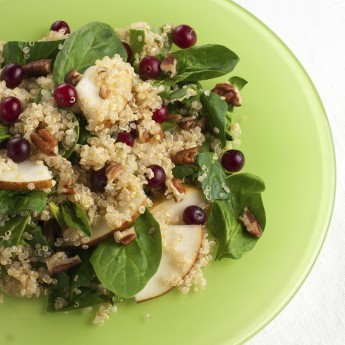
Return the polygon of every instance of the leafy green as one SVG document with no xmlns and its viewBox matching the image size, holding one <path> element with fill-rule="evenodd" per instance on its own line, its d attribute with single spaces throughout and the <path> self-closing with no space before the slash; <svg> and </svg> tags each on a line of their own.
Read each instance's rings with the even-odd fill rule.
<svg viewBox="0 0 345 345">
<path fill-rule="evenodd" d="M 160 263 L 162 252 L 162 243 L 160 229 L 159 225 L 147 209 L 134 223 L 134 227 L 137 234 L 137 239 L 128 245 L 117 244 L 113 239 L 103 242 L 97 246 L 90 259 L 92 265 L 98 278 L 103 285 L 118 296 L 124 298 L 128 298 L 133 296 L 140 291 L 146 285 L 148 281 L 156 272 Z"/>
<path fill-rule="evenodd" d="M 165 121 L 167 122 L 163 122 L 161 125 L 161 126 L 164 132 L 165 131 L 169 131 L 173 129 L 177 128 L 177 124 L 176 123 Z"/>
<path fill-rule="evenodd" d="M 81 73 L 94 64 L 97 59 L 101 59 L 106 56 L 112 57 L 116 54 L 119 54 L 125 61 L 127 57 L 126 51 L 122 43 L 115 33 L 111 26 L 107 24 L 99 22 L 92 22 L 83 26 L 71 34 L 66 40 L 62 49 L 57 56 L 54 64 L 53 75 L 53 79 L 56 84 L 64 82 L 65 75 L 71 70 L 74 69 Z"/>
<path fill-rule="evenodd" d="M 80 116 L 76 115 L 77 119 L 79 123 L 79 133 L 78 142 L 76 142 L 80 145 L 85 145 L 87 144 L 87 140 L 91 137 L 91 133 L 86 129 L 87 123 L 87 122 L 84 116 Z"/>
<path fill-rule="evenodd" d="M 214 159 L 214 152 L 204 152 L 197 155 L 197 161 L 200 167 L 198 172 L 198 176 L 202 178 L 201 184 L 202 190 L 209 195 L 209 200 L 213 201 L 219 199 L 229 199 L 230 195 L 227 191 L 227 176 L 221 164 L 218 159 Z"/>
<path fill-rule="evenodd" d="M 42 91 L 45 89 L 41 88 L 38 90 L 38 91 L 36 96 L 34 100 L 34 103 L 39 104 L 41 102 L 42 98 Z"/>
<path fill-rule="evenodd" d="M 47 193 L 40 191 L 18 191 L 4 190 L 0 190 L 0 213 L 7 214 L 14 214 L 19 212 L 23 210 L 29 210 L 39 212 L 43 210 L 46 205 L 47 201 Z"/>
<path fill-rule="evenodd" d="M 22 65 L 29 62 L 45 59 L 50 59 L 54 60 L 59 52 L 59 46 L 64 43 L 64 40 L 59 40 L 55 41 L 29 42 L 9 41 L 4 46 L 2 55 L 4 59 L 4 65 L 11 63 L 21 64 Z M 30 50 L 27 56 L 26 55 L 27 59 L 23 58 L 25 54 L 23 50 L 28 47 Z"/>
<path fill-rule="evenodd" d="M 60 209 L 61 211 L 61 215 L 64 221 L 68 228 L 69 227 L 79 229 L 85 234 L 89 236 L 91 236 L 92 232 L 90 226 L 87 215 L 79 203 L 68 202 L 64 202 L 66 203 L 61 204 Z M 59 222 L 58 218 L 57 221 Z"/>
<path fill-rule="evenodd" d="M 69 275 L 65 272 L 58 272 L 53 275 L 52 278 L 57 280 L 57 284 L 46 284 L 45 287 L 52 290 L 56 290 L 70 288 L 70 284 L 71 280 Z"/>
<path fill-rule="evenodd" d="M 1 143 L 12 136 L 10 132 L 10 128 L 2 124 L 0 124 L 0 143 Z"/>
<path fill-rule="evenodd" d="M 41 246 L 45 246 L 49 247 L 49 244 L 46 238 L 42 233 L 41 227 L 38 225 L 34 224 L 30 224 L 28 223 L 25 228 L 25 232 L 30 233 L 28 234 L 32 235 L 32 239 L 30 240 L 26 240 L 34 249 L 36 244 L 40 244 Z"/>
<path fill-rule="evenodd" d="M 222 76 L 232 71 L 238 62 L 239 60 L 238 56 L 229 49 L 221 45 L 213 44 L 207 44 L 209 45 L 197 46 L 177 51 L 170 53 L 177 59 L 177 74 L 172 78 L 167 76 L 165 81 L 168 85 L 172 85 L 178 82 L 185 81 L 198 81 L 210 79 Z"/>
<path fill-rule="evenodd" d="M 234 76 L 229 79 L 229 81 L 230 83 L 238 88 L 238 90 L 242 90 L 244 86 L 249 82 L 244 79 L 240 77 Z"/>
<path fill-rule="evenodd" d="M 253 237 L 244 230 L 240 222 L 240 217 L 243 213 L 245 207 L 248 207 L 254 215 L 261 226 L 262 230 L 264 230 L 266 222 L 265 212 L 262 200 L 261 195 L 265 188 L 264 182 L 256 176 L 249 174 L 238 174 L 230 176 L 227 181 L 230 191 L 230 200 L 215 200 L 212 205 L 210 214 L 208 218 L 207 225 L 212 235 L 217 239 L 219 244 L 216 257 L 217 260 L 227 257 L 237 259 L 241 257 L 243 253 L 252 249 L 255 245 L 258 239 Z"/>
<path fill-rule="evenodd" d="M 59 206 L 58 206 L 52 202 L 49 202 L 49 208 L 53 216 L 56 220 L 61 228 L 61 229 L 65 229 L 68 227 L 65 221 L 63 215 L 62 217 L 62 212 Z"/>
<path fill-rule="evenodd" d="M 202 111 L 205 116 L 207 116 L 209 122 L 209 126 L 214 136 L 220 140 L 223 147 L 226 145 L 225 129 L 226 117 L 228 107 L 227 103 L 223 100 L 221 98 L 218 94 L 211 92 L 208 96 L 204 93 L 200 96 L 200 100 L 202 105 Z"/>
<path fill-rule="evenodd" d="M 78 266 L 71 270 L 71 288 L 72 290 L 78 288 L 82 286 L 86 287 L 90 287 L 91 284 L 96 276 L 93 267 L 89 261 L 90 257 L 90 252 L 85 250 L 82 250 L 78 255 L 82 261 Z"/>
<path fill-rule="evenodd" d="M 17 245 L 21 242 L 23 233 L 26 227 L 26 225 L 30 218 L 30 215 L 24 216 L 25 217 L 21 216 L 18 215 L 5 222 L 4 226 L 0 227 L 0 236 L 4 236 L 9 235 L 9 239 L 1 238 L 0 240 L 0 244 L 6 247 L 16 246 Z"/>
<path fill-rule="evenodd" d="M 133 59 L 134 58 L 136 54 L 140 55 L 144 47 L 145 43 L 145 30 L 141 29 L 130 29 L 129 31 L 129 35 L 130 41 L 129 39 L 129 44 L 132 50 L 133 55 Z"/>
<path fill-rule="evenodd" d="M 161 53 L 166 54 L 170 52 L 172 45 L 172 36 L 171 32 L 167 32 L 167 36 L 168 40 L 165 41 L 164 45 L 161 49 Z M 164 25 L 156 25 L 152 26 L 151 27 L 151 31 L 160 35 L 165 32 L 164 31 L 163 29 Z"/>
<path fill-rule="evenodd" d="M 170 95 L 166 98 L 171 101 L 172 101 L 183 98 L 184 97 L 187 95 L 188 88 L 180 88 L 176 90 L 170 93 Z"/>
<path fill-rule="evenodd" d="M 173 175 L 174 177 L 179 179 L 183 179 L 188 176 L 190 176 L 194 174 L 199 170 L 197 166 L 193 164 L 179 164 L 181 165 L 176 165 L 172 170 Z"/>
</svg>

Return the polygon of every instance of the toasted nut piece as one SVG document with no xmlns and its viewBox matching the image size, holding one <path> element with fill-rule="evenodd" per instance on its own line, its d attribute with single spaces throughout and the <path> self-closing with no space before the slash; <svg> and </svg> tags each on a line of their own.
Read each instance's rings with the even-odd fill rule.
<svg viewBox="0 0 345 345">
<path fill-rule="evenodd" d="M 56 156 L 57 154 L 57 146 L 58 142 L 57 141 L 51 134 L 47 129 L 43 128 L 44 129 L 39 129 L 37 133 L 33 132 L 30 136 L 30 137 L 32 141 L 39 150 L 43 153 L 49 156 Z"/>
<path fill-rule="evenodd" d="M 182 119 L 182 115 L 178 114 L 169 114 L 167 117 L 167 121 L 170 122 L 176 123 L 180 121 Z"/>
<path fill-rule="evenodd" d="M 65 271 L 71 268 L 76 266 L 81 263 L 81 260 L 78 255 L 75 256 L 71 258 L 68 258 L 65 252 L 56 252 L 56 253 L 52 255 L 46 259 L 47 268 L 49 273 L 52 274 Z"/>
<path fill-rule="evenodd" d="M 75 183 L 75 178 L 73 177 L 71 177 L 60 186 L 60 183 L 58 189 L 59 194 L 72 195 L 76 194 L 75 193 L 74 187 Z M 61 179 L 60 181 L 62 182 Z"/>
<path fill-rule="evenodd" d="M 25 75 L 25 77 L 36 77 L 45 76 L 52 72 L 52 60 L 48 59 L 44 59 L 46 60 L 39 60 L 27 63 L 22 66 L 23 71 Z"/>
<path fill-rule="evenodd" d="M 64 80 L 65 82 L 75 86 L 82 78 L 84 76 L 78 72 L 74 69 L 73 69 L 67 73 Z"/>
<path fill-rule="evenodd" d="M 101 86 L 99 93 L 99 96 L 103 99 L 107 99 L 109 96 L 111 91 L 104 86 Z"/>
<path fill-rule="evenodd" d="M 195 158 L 199 148 L 197 146 L 192 148 L 191 148 L 177 152 L 176 154 L 171 157 L 172 162 L 175 164 L 191 164 L 195 162 Z"/>
<path fill-rule="evenodd" d="M 176 178 L 172 178 L 172 183 L 176 189 L 179 193 L 184 194 L 186 193 L 186 189 L 181 180 Z"/>
<path fill-rule="evenodd" d="M 248 233 L 254 237 L 258 238 L 261 237 L 263 232 L 261 227 L 253 213 L 250 211 L 248 207 L 245 207 L 242 216 L 239 217 L 241 223 Z"/>
<path fill-rule="evenodd" d="M 114 238 L 117 243 L 121 243 L 125 245 L 127 245 L 134 241 L 136 238 L 137 236 L 134 227 L 131 227 L 123 231 L 115 231 L 114 234 Z"/>
<path fill-rule="evenodd" d="M 170 73 L 170 77 L 174 77 L 175 76 L 177 71 L 176 70 L 177 62 L 176 58 L 172 55 L 167 55 L 160 65 L 160 69 L 165 73 Z"/>
<path fill-rule="evenodd" d="M 162 126 L 159 124 L 158 124 L 160 128 L 158 134 L 157 134 L 161 142 L 163 140 L 164 136 L 164 132 Z"/>
<path fill-rule="evenodd" d="M 229 83 L 218 83 L 220 84 L 216 84 L 215 88 L 211 90 L 212 92 L 216 93 L 220 96 L 224 97 L 226 102 L 230 105 L 232 105 L 236 107 L 238 107 L 242 105 L 242 99 L 239 91 L 237 87 Z"/>
<path fill-rule="evenodd" d="M 121 164 L 113 163 L 106 167 L 106 175 L 108 182 L 108 183 L 112 183 L 121 173 L 124 169 Z"/>
</svg>

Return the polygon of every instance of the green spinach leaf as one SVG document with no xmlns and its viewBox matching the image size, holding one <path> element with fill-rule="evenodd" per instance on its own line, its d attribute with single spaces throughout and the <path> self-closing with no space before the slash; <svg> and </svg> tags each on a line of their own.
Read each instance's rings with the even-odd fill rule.
<svg viewBox="0 0 345 345">
<path fill-rule="evenodd" d="M 77 119 L 79 123 L 79 131 L 78 144 L 81 145 L 85 145 L 87 144 L 87 140 L 91 137 L 91 133 L 86 129 L 87 123 L 87 122 L 84 116 L 76 115 Z"/>
<path fill-rule="evenodd" d="M 56 84 L 64 82 L 65 75 L 71 70 L 74 69 L 81 73 L 94 64 L 97 59 L 101 59 L 106 56 L 112 57 L 116 54 L 118 54 L 126 61 L 127 56 L 126 51 L 122 43 L 113 30 L 110 25 L 99 22 L 92 22 L 83 26 L 71 34 L 66 40 L 62 49 L 57 56 L 54 64 L 53 75 L 53 79 Z"/>
<path fill-rule="evenodd" d="M 62 217 L 62 212 L 59 206 L 58 206 L 52 202 L 49 203 L 49 208 L 53 216 L 61 228 L 62 229 L 64 230 L 65 229 L 68 227 L 65 221 L 63 215 Z"/>
<path fill-rule="evenodd" d="M 93 281 L 96 276 L 93 267 L 90 262 L 90 252 L 84 250 L 79 253 L 78 254 L 81 260 L 82 260 L 81 264 L 80 264 L 71 271 L 71 290 L 73 290 L 82 286 L 85 287 L 90 287 Z"/>
<path fill-rule="evenodd" d="M 265 211 L 260 193 L 264 191 L 265 186 L 262 180 L 255 176 L 250 174 L 237 174 L 231 176 L 226 180 L 229 187 L 231 196 L 229 200 L 215 200 L 212 205 L 211 211 L 208 218 L 207 225 L 213 237 L 217 239 L 219 244 L 216 257 L 217 260 L 228 257 L 237 259 L 241 257 L 243 253 L 252 249 L 255 245 L 258 239 L 253 237 L 244 230 L 240 222 L 240 217 L 243 213 L 245 207 L 248 207 L 255 216 L 264 231 L 266 220 Z"/>
<path fill-rule="evenodd" d="M 226 144 L 225 130 L 226 122 L 226 116 L 228 108 L 227 103 L 223 100 L 221 98 L 218 94 L 211 92 L 208 96 L 204 93 L 201 94 L 200 99 L 202 106 L 202 113 L 207 117 L 209 122 L 209 126 L 215 137 L 219 139 L 224 148 Z"/>
<path fill-rule="evenodd" d="M 3 227 L 0 227 L 0 236 L 4 236 L 0 239 L 0 244 L 4 246 L 4 247 L 8 247 L 15 246 L 21 243 L 22 237 L 22 235 L 25 229 L 26 225 L 30 218 L 30 215 L 28 215 L 24 217 L 22 216 L 16 216 L 7 221 Z M 7 240 L 7 235 L 9 235 Z"/>
<path fill-rule="evenodd" d="M 39 212 L 43 210 L 47 203 L 47 198 L 48 194 L 42 191 L 30 191 L 28 192 L 20 191 L 0 190 L 0 213 L 7 214 L 15 214 L 23 210 L 27 210 Z"/>
<path fill-rule="evenodd" d="M 9 127 L 6 126 L 2 124 L 0 124 L 0 143 L 1 143 L 12 136 L 10 132 L 10 131 Z"/>
<path fill-rule="evenodd" d="M 161 123 L 161 128 L 162 126 L 163 131 L 169 131 L 173 129 L 177 128 L 177 124 L 175 123 L 166 121 L 166 122 Z"/>
<path fill-rule="evenodd" d="M 229 79 L 229 81 L 230 83 L 238 88 L 238 90 L 242 90 L 244 86 L 249 82 L 244 79 L 240 77 L 234 76 Z"/>
<path fill-rule="evenodd" d="M 60 209 L 61 211 L 61 215 L 64 221 L 67 226 L 68 227 L 80 229 L 83 233 L 89 236 L 91 236 L 92 233 L 88 218 L 85 212 L 79 203 L 70 202 L 66 202 L 62 204 L 61 205 Z"/>
<path fill-rule="evenodd" d="M 183 179 L 188 176 L 194 175 L 199 170 L 197 166 L 193 164 L 179 164 L 181 165 L 176 165 L 172 170 L 174 178 Z"/>
<path fill-rule="evenodd" d="M 50 247 L 46 237 L 42 234 L 42 230 L 40 226 L 35 224 L 27 224 L 25 228 L 25 232 L 26 232 L 32 236 L 32 239 L 30 240 L 26 240 L 26 242 L 32 246 L 34 249 L 36 244 L 40 244 L 42 246 L 47 246 L 48 248 Z"/>
<path fill-rule="evenodd" d="M 130 41 L 129 39 L 129 44 L 132 50 L 133 55 L 133 59 L 134 59 L 136 54 L 140 55 L 144 47 L 145 43 L 145 30 L 139 29 L 130 29 L 129 31 L 129 35 Z"/>
<path fill-rule="evenodd" d="M 11 63 L 21 64 L 22 65 L 29 62 L 45 59 L 50 59 L 54 60 L 59 52 L 60 45 L 64 43 L 64 40 L 59 40 L 55 41 L 29 42 L 9 41 L 4 46 L 2 55 L 4 59 L 4 65 Z M 23 50 L 26 48 L 31 50 L 27 54 L 27 59 L 23 58 L 25 54 Z"/>
<path fill-rule="evenodd" d="M 103 285 L 118 296 L 124 298 L 128 298 L 133 296 L 140 291 L 141 291 L 148 281 L 156 272 L 160 263 L 162 252 L 162 243 L 160 229 L 159 225 L 147 209 L 134 223 L 134 227 L 137 234 L 137 239 L 128 245 L 118 244 L 112 239 L 99 244 L 90 259 L 98 278 Z"/>
</svg>

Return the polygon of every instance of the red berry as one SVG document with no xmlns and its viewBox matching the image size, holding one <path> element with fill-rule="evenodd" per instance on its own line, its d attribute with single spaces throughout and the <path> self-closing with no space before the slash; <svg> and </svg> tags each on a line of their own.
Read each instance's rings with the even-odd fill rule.
<svg viewBox="0 0 345 345">
<path fill-rule="evenodd" d="M 222 157 L 221 161 L 222 165 L 227 171 L 232 172 L 236 172 L 240 171 L 243 167 L 245 163 L 245 158 L 242 152 L 238 150 L 233 149 L 225 152 Z"/>
<path fill-rule="evenodd" d="M 72 85 L 67 83 L 63 83 L 63 84 L 58 85 L 54 91 L 54 97 L 55 101 L 59 106 L 64 107 L 71 107 L 76 103 L 78 96 L 78 94 L 76 88 Z"/>
<path fill-rule="evenodd" d="M 206 220 L 206 215 L 205 211 L 201 208 L 195 205 L 191 205 L 186 208 L 183 213 L 183 219 L 186 225 L 201 225 L 205 224 Z"/>
<path fill-rule="evenodd" d="M 197 36 L 196 33 L 193 28 L 187 25 L 180 25 L 176 27 L 175 27 L 172 32 L 172 41 L 179 47 L 183 49 L 188 48 L 195 45 L 197 40 Z"/>
<path fill-rule="evenodd" d="M 117 142 L 121 142 L 126 144 L 127 145 L 131 147 L 134 145 L 134 137 L 131 132 L 122 132 L 120 133 L 119 133 L 117 138 Z"/>
<path fill-rule="evenodd" d="M 127 62 L 130 63 L 132 59 L 133 54 L 132 51 L 132 50 L 129 44 L 123 41 L 124 42 L 122 42 L 126 50 L 127 54 Z"/>
<path fill-rule="evenodd" d="M 22 106 L 20 101 L 15 97 L 5 97 L 0 103 L 0 118 L 4 123 L 9 124 L 14 123 L 18 118 L 22 111 Z"/>
<path fill-rule="evenodd" d="M 168 114 L 168 108 L 164 104 L 160 107 L 162 108 L 157 109 L 153 114 L 152 118 L 155 122 L 159 123 L 163 123 L 165 121 Z"/>
<path fill-rule="evenodd" d="M 56 21 L 51 25 L 50 30 L 52 30 L 58 32 L 61 30 L 64 30 L 64 34 L 69 34 L 70 32 L 70 28 L 68 24 L 64 21 Z"/>
<path fill-rule="evenodd" d="M 153 174 L 153 176 L 152 178 L 148 178 L 147 176 L 148 186 L 151 188 L 156 188 L 160 187 L 164 184 L 166 179 L 166 175 L 164 170 L 161 166 L 157 165 L 150 165 L 148 168 L 152 170 Z"/>
<path fill-rule="evenodd" d="M 14 162 L 19 163 L 24 161 L 29 158 L 29 157 L 31 153 L 31 146 L 28 140 L 24 138 L 20 137 L 13 137 L 8 141 L 7 146 L 7 156 L 13 160 Z"/>
<path fill-rule="evenodd" d="M 91 173 L 90 181 L 91 185 L 91 190 L 96 193 L 101 193 L 105 191 L 105 188 L 108 182 L 106 174 L 106 167 L 104 167 L 98 170 L 93 170 Z"/>
<path fill-rule="evenodd" d="M 139 72 L 140 76 L 143 80 L 152 79 L 156 79 L 160 76 L 161 72 L 160 65 L 160 60 L 157 58 L 153 56 L 145 56 L 141 61 L 139 65 Z"/>
<path fill-rule="evenodd" d="M 24 77 L 24 72 L 21 65 L 16 64 L 7 64 L 2 70 L 0 77 L 0 81 L 5 81 L 8 88 L 13 89 L 19 86 L 21 83 Z"/>
</svg>

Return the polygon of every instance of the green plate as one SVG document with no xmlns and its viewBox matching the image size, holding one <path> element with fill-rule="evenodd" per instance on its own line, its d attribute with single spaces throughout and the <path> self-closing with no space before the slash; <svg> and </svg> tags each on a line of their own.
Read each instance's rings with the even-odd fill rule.
<svg viewBox="0 0 345 345">
<path fill-rule="evenodd" d="M 316 258 L 326 234 L 332 211 L 335 185 L 335 165 L 331 134 L 323 106 L 315 89 L 303 68 L 283 43 L 262 23 L 234 3 L 223 0 L 177 0 L 123 1 L 113 0 L 91 1 L 61 0 L 49 2 L 41 0 L 15 1 L 2 0 L 0 40 L 31 40 L 43 35 L 53 21 L 64 18 L 74 28 L 90 21 L 99 20 L 121 27 L 134 21 L 147 21 L 153 24 L 171 22 L 176 24 L 187 23 L 196 28 L 199 44 L 218 43 L 228 46 L 240 56 L 241 61 L 234 73 L 250 81 L 243 92 L 244 106 L 236 111 L 236 118 L 242 125 L 242 149 L 247 157 L 245 171 L 260 175 L 266 181 L 267 189 L 263 196 L 267 211 L 267 225 L 266 232 L 253 251 L 247 254 L 240 260 L 226 260 L 215 262 L 205 270 L 208 286 L 204 292 L 185 295 L 174 292 L 155 300 L 138 305 L 134 303 L 119 306 L 118 311 L 103 327 L 95 327 L 90 324 L 92 317 L 78 312 L 49 314 L 45 310 L 45 301 L 6 299 L 0 310 L 0 343 L 16 345 L 28 343 L 56 345 L 133 344 L 167 345 L 172 344 L 204 345 L 237 344 L 243 342 L 264 326 L 284 307 L 304 281 Z M 146 318 L 147 313 L 152 315 L 151 319 Z M 208 88 L 214 83 L 207 83 Z"/>
</svg>

